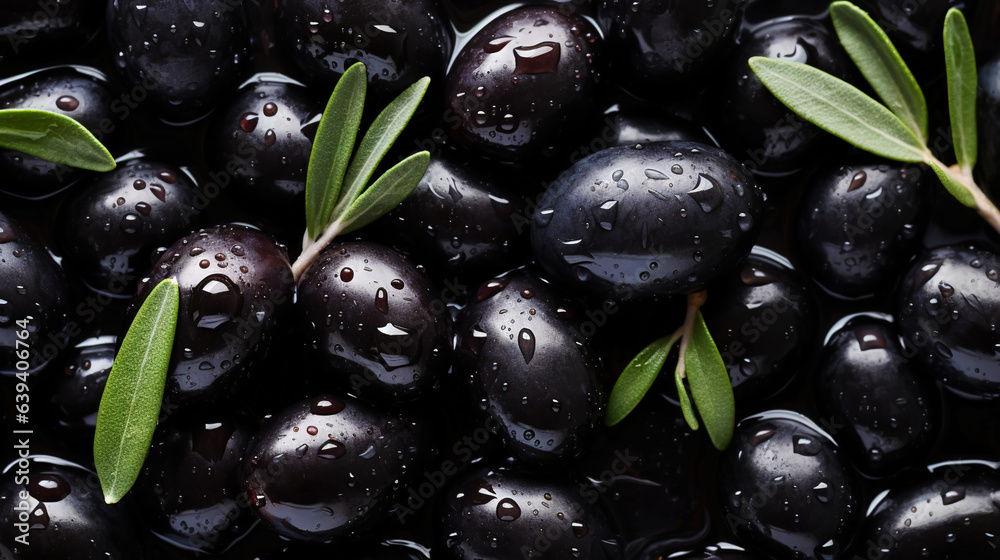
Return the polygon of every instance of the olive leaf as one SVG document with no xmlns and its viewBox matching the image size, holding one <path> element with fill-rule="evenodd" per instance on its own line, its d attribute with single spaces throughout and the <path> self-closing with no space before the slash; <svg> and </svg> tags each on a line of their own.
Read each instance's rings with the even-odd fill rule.
<svg viewBox="0 0 1000 560">
<path fill-rule="evenodd" d="M 426 171 L 429 164 L 430 153 L 426 151 L 422 151 L 408 157 L 391 168 L 376 181 L 370 188 L 355 199 L 339 220 L 344 225 L 340 233 L 347 233 L 370 223 L 394 208 L 413 191 Z"/>
<path fill-rule="evenodd" d="M 725 449 L 732 439 L 735 423 L 735 400 L 728 371 L 700 311 L 697 311 L 689 342 L 685 352 L 685 369 L 692 396 L 711 440 L 717 449 Z"/>
<path fill-rule="evenodd" d="M 663 367 L 671 349 L 676 343 L 679 337 L 679 331 L 658 339 L 644 348 L 629 362 L 616 382 L 609 397 L 605 420 L 605 425 L 612 426 L 623 420 L 639 403 L 648 391 Z"/>
<path fill-rule="evenodd" d="M 977 86 L 978 78 L 973 45 L 965 19 L 961 11 L 953 8 L 947 12 L 944 30 L 944 45 L 950 117 L 953 139 L 957 161 L 967 175 L 971 175 L 977 156 L 977 134 L 976 111 Z"/>
<path fill-rule="evenodd" d="M 928 135 L 928 112 L 925 98 L 914 77 L 885 33 L 868 14 L 849 2 L 839 1 L 830 5 L 830 12 L 839 40 L 857 67 L 885 104 L 896 116 L 916 134 L 918 141 L 924 142 Z"/>
<path fill-rule="evenodd" d="M 114 159 L 108 151 L 92 133 L 74 119 L 53 112 L 34 109 L 2 109 L 0 113 L 0 147 L 16 150 L 51 162 L 94 171 L 109 171 L 117 167 Z"/>
<path fill-rule="evenodd" d="M 115 358 L 103 392 L 98 412 L 94 442 L 94 462 L 106 501 L 110 504 L 118 501 L 126 494 L 137 479 L 150 446 L 159 415 L 178 316 L 179 302 L 179 287 L 175 280 L 168 278 L 159 283 L 150 293 L 139 309 L 126 334 Z"/>
</svg>

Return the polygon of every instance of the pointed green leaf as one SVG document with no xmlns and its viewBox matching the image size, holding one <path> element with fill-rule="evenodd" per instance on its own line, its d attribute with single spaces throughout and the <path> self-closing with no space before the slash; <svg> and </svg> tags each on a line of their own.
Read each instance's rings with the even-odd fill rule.
<svg viewBox="0 0 1000 560">
<path fill-rule="evenodd" d="M 678 338 L 677 332 L 656 340 L 639 352 L 625 368 L 615 383 L 609 396 L 605 422 L 606 426 L 613 426 L 625 418 L 639 403 L 648 391 L 659 374 L 671 350 Z"/>
<path fill-rule="evenodd" d="M 916 162 L 925 160 L 926 150 L 914 134 L 902 121 L 886 108 L 850 84 L 819 70 L 804 64 L 761 57 L 754 57 L 749 60 L 750 67 L 772 93 L 794 112 L 823 129 L 866 151 L 894 160 L 909 162 Z"/>
<path fill-rule="evenodd" d="M 867 13 L 846 0 L 831 3 L 830 12 L 835 28 L 841 43 L 868 82 L 890 110 L 915 133 L 921 143 L 928 137 L 928 116 L 925 98 L 915 79 L 886 34 Z"/>
<path fill-rule="evenodd" d="M 931 162 L 929 164 L 947 191 L 953 196 L 962 204 L 973 209 L 977 207 L 976 201 L 973 195 L 966 186 L 951 175 L 941 165 Z"/>
<path fill-rule="evenodd" d="M 970 176 L 977 159 L 977 130 L 976 126 L 977 70 L 973 45 L 965 19 L 961 11 L 952 7 L 947 13 L 944 30 L 944 46 L 950 118 L 957 162 Z"/>
<path fill-rule="evenodd" d="M 364 136 L 352 161 L 344 179 L 345 188 L 338 202 L 335 214 L 339 216 L 350 207 L 362 192 L 381 161 L 412 117 L 427 90 L 430 78 L 424 77 L 406 89 L 381 112 Z"/>
<path fill-rule="evenodd" d="M 17 150 L 48 161 L 94 171 L 109 171 L 117 167 L 113 157 L 94 135 L 74 119 L 53 112 L 31 109 L 0 109 L 0 147 Z"/>
<path fill-rule="evenodd" d="M 310 239 L 316 239 L 330 222 L 338 199 L 354 146 L 363 111 L 366 89 L 367 72 L 363 63 L 356 63 L 346 70 L 338 82 L 326 106 L 315 135 L 307 169 L 305 206 L 306 210 L 307 234 Z"/>
<path fill-rule="evenodd" d="M 681 366 L 679 363 L 674 376 L 683 418 L 692 430 L 698 430 L 700 426 L 689 396 L 687 392 L 687 388 L 684 383 L 684 378 L 680 376 Z"/>
<path fill-rule="evenodd" d="M 123 340 L 108 377 L 99 407 L 94 442 L 94 462 L 107 503 L 115 503 L 127 493 L 138 476 L 151 443 L 160 410 L 178 315 L 179 289 L 175 280 L 168 278 L 159 283 L 149 294 L 137 313 Z"/>
<path fill-rule="evenodd" d="M 710 334 L 700 311 L 697 311 L 690 339 L 685 352 L 685 369 L 692 396 L 698 412 L 715 447 L 720 450 L 725 449 L 731 440 L 735 425 L 735 404 L 731 382 L 724 362 Z"/>
<path fill-rule="evenodd" d="M 423 177 L 429 164 L 430 153 L 425 150 L 412 155 L 392 167 L 384 174 L 368 189 L 359 196 L 338 221 L 343 227 L 340 233 L 346 233 L 360 228 L 377 219 L 394 208 L 412 192 Z"/>
</svg>

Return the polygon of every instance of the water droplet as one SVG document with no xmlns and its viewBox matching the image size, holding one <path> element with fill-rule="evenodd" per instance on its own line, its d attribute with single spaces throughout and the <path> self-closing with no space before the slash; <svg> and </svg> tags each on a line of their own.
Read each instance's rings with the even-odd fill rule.
<svg viewBox="0 0 1000 560">
<path fill-rule="evenodd" d="M 28 485 L 28 493 L 37 500 L 50 503 L 60 501 L 70 494 L 71 488 L 68 482 L 59 475 L 52 473 L 40 473 L 30 477 Z"/>
<path fill-rule="evenodd" d="M 295 450 L 295 454 L 299 457 L 303 457 L 306 453 L 308 450 L 308 445 L 306 444 L 300 444 Z"/>
<path fill-rule="evenodd" d="M 989 269 L 986 274 L 987 278 L 992 281 L 997 281 L 1000 276 L 997 271 L 996 269 Z"/>
<path fill-rule="evenodd" d="M 499 501 L 496 508 L 496 515 L 501 521 L 512 522 L 518 519 L 521 514 L 520 508 L 514 500 L 508 497 Z"/>
<path fill-rule="evenodd" d="M 235 285 L 228 276 L 220 274 L 212 274 L 203 279 L 192 291 L 189 308 L 191 318 L 197 327 L 209 329 L 213 329 L 233 319 L 240 317 L 243 309 L 243 297 L 239 287 Z"/>
<path fill-rule="evenodd" d="M 616 223 L 618 212 L 618 200 L 608 200 L 598 206 L 594 207 L 592 211 L 595 218 L 601 228 L 608 231 L 612 230 Z"/>
<path fill-rule="evenodd" d="M 353 280 L 354 276 L 354 272 L 350 267 L 345 267 L 341 269 L 339 275 L 340 279 L 344 282 L 349 282 Z"/>
<path fill-rule="evenodd" d="M 548 208 L 543 208 L 538 211 L 534 216 L 534 220 L 536 225 L 540 227 L 548 226 L 552 219 L 554 211 L 554 209 Z"/>
<path fill-rule="evenodd" d="M 308 434 L 313 436 L 317 435 L 319 430 L 316 426 L 311 425 L 306 428 L 307 435 Z"/>
<path fill-rule="evenodd" d="M 758 368 L 756 364 L 752 359 L 748 358 L 744 358 L 740 363 L 739 367 L 739 371 L 745 376 L 750 376 L 754 375 L 758 372 Z"/>
<path fill-rule="evenodd" d="M 140 202 L 135 205 L 136 211 L 144 216 L 149 216 L 151 212 L 152 208 L 148 203 L 144 202 Z"/>
<path fill-rule="evenodd" d="M 165 201 L 166 195 L 165 190 L 163 186 L 155 183 L 150 185 L 150 191 L 156 198 L 162 202 Z"/>
<path fill-rule="evenodd" d="M 272 102 L 269 102 L 264 105 L 263 110 L 263 115 L 270 117 L 274 116 L 277 112 L 278 108 L 276 104 Z"/>
<path fill-rule="evenodd" d="M 477 292 L 477 301 L 481 302 L 495 295 L 500 292 L 506 287 L 508 280 L 504 279 L 494 279 L 482 284 Z"/>
<path fill-rule="evenodd" d="M 272 129 L 268 129 L 265 133 L 264 141 L 265 147 L 269 147 L 274 145 L 276 141 L 276 132 Z"/>
<path fill-rule="evenodd" d="M 848 188 L 848 192 L 853 191 L 865 185 L 867 179 L 867 175 L 865 171 L 857 171 L 853 176 L 850 183 Z"/>
<path fill-rule="evenodd" d="M 56 100 L 56 106 L 60 109 L 64 111 L 70 112 L 76 110 L 80 104 L 78 99 L 72 96 L 65 95 L 60 97 Z"/>
<path fill-rule="evenodd" d="M 484 46 L 483 51 L 489 53 L 495 53 L 501 50 L 514 39 L 514 37 L 508 36 L 501 36 L 488 41 Z"/>
<path fill-rule="evenodd" d="M 699 174 L 697 186 L 687 193 L 699 206 L 704 212 L 711 212 L 723 202 L 723 195 L 715 179 L 705 174 Z"/>
<path fill-rule="evenodd" d="M 146 182 L 141 179 L 136 179 L 133 183 L 133 188 L 136 190 L 141 190 L 145 189 L 146 185 Z"/>
<path fill-rule="evenodd" d="M 953 354 L 951 349 L 941 341 L 935 342 L 935 348 L 938 353 L 945 358 L 948 359 L 952 358 Z"/>
<path fill-rule="evenodd" d="M 588 525 L 584 521 L 576 520 L 571 523 L 572 533 L 578 538 L 583 538 L 588 534 L 589 530 Z"/>
<path fill-rule="evenodd" d="M 954 487 L 942 490 L 941 493 L 942 501 L 943 505 L 951 505 L 963 500 L 966 496 L 966 489 L 963 487 Z"/>
<path fill-rule="evenodd" d="M 400 279 L 393 279 L 390 283 L 391 287 L 395 289 L 400 290 L 404 288 L 404 282 Z"/>
<path fill-rule="evenodd" d="M 522 328 L 518 335 L 518 345 L 526 364 L 530 363 L 535 350 L 535 338 L 533 333 L 530 329 Z"/>
<path fill-rule="evenodd" d="M 741 231 L 746 232 L 752 228 L 753 224 L 753 218 L 744 212 L 740 212 L 737 217 L 737 224 Z"/>
<path fill-rule="evenodd" d="M 941 263 L 939 262 L 932 262 L 922 266 L 916 276 L 915 287 L 920 287 L 927 283 L 939 270 Z"/>
<path fill-rule="evenodd" d="M 822 447 L 819 441 L 810 436 L 802 435 L 793 435 L 793 451 L 797 454 L 805 456 L 816 456 L 821 451 Z"/>
<path fill-rule="evenodd" d="M 683 173 L 683 169 L 681 165 L 677 164 L 673 164 L 670 169 L 671 173 L 676 174 L 674 175 L 679 175 Z"/>
<path fill-rule="evenodd" d="M 615 181 L 620 181 L 622 178 L 624 174 L 623 170 L 617 170 L 613 172 L 612 176 L 612 180 Z"/>
<path fill-rule="evenodd" d="M 552 73 L 557 72 L 561 51 L 561 45 L 557 42 L 543 42 L 532 46 L 515 47 L 514 52 L 515 64 L 514 75 L 529 74 Z"/>
<path fill-rule="evenodd" d="M 529 441 L 535 438 L 535 434 L 534 431 L 530 430 L 525 430 L 523 434 L 524 439 Z"/>
<path fill-rule="evenodd" d="M 855 336 L 862 351 L 874 349 L 882 349 L 886 348 L 886 341 L 881 330 L 875 327 L 864 326 L 855 330 Z"/>
<path fill-rule="evenodd" d="M 478 355 L 487 339 L 487 333 L 477 324 L 472 327 L 472 328 L 469 334 L 465 339 L 467 345 L 470 351 Z"/>
<path fill-rule="evenodd" d="M 764 428 L 757 431 L 751 439 L 750 442 L 752 446 L 757 446 L 766 441 L 772 438 L 775 434 L 776 430 L 772 428 Z"/>
<path fill-rule="evenodd" d="M 741 281 L 744 285 L 753 287 L 771 284 L 779 279 L 767 271 L 757 267 L 749 263 L 742 268 L 740 276 Z"/>
<path fill-rule="evenodd" d="M 644 173 L 647 178 L 655 180 L 669 180 L 670 177 L 664 173 L 658 170 L 652 169 L 645 169 Z"/>
<path fill-rule="evenodd" d="M 341 412 L 346 406 L 345 402 L 339 399 L 327 396 L 316 397 L 311 404 L 310 409 L 311 413 L 317 415 L 332 415 Z"/>
<path fill-rule="evenodd" d="M 375 305 L 376 309 L 384 314 L 388 314 L 388 306 L 387 293 L 385 289 L 380 287 L 376 290 Z"/>
<path fill-rule="evenodd" d="M 239 124 L 240 128 L 246 132 L 253 132 L 257 126 L 258 120 L 258 114 L 251 112 L 247 112 L 242 115 L 240 119 Z"/>
<path fill-rule="evenodd" d="M 951 285 L 943 281 L 938 284 L 939 291 L 942 297 L 945 298 L 951 297 L 954 293 L 954 289 Z"/>
<path fill-rule="evenodd" d="M 346 448 L 342 443 L 332 439 L 330 439 L 321 446 L 317 453 L 318 456 L 326 459 L 338 459 L 342 457 L 346 454 Z"/>
</svg>

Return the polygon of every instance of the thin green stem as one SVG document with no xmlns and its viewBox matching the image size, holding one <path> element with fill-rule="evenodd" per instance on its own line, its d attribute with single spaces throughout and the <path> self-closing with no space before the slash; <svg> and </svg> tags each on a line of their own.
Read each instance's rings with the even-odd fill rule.
<svg viewBox="0 0 1000 560">
<path fill-rule="evenodd" d="M 338 234 L 342 231 L 344 226 L 339 221 L 335 220 L 327 226 L 319 238 L 305 246 L 302 252 L 292 265 L 293 280 L 297 283 L 305 271 L 319 256 L 325 247 L 331 243 Z"/>
<path fill-rule="evenodd" d="M 975 202 L 977 212 L 994 230 L 1000 233 L 1000 211 L 978 186 L 969 170 L 963 168 L 957 164 L 950 166 L 946 165 L 928 151 L 926 163 L 937 165 L 949 175 L 968 189 Z"/>
</svg>

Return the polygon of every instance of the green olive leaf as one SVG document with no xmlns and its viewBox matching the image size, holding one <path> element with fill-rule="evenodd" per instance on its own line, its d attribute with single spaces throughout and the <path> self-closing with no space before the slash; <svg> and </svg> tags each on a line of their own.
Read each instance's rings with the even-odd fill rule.
<svg viewBox="0 0 1000 560">
<path fill-rule="evenodd" d="M 625 368 L 615 383 L 609 396 L 605 422 L 606 426 L 612 426 L 623 420 L 639 403 L 646 394 L 659 374 L 672 348 L 676 343 L 679 337 L 679 331 L 656 340 L 647 346 L 634 357 Z"/>
<path fill-rule="evenodd" d="M 866 12 L 847 1 L 837 1 L 830 5 L 830 14 L 840 41 L 851 58 L 886 106 L 913 132 L 922 144 L 928 136 L 928 111 L 924 96 L 914 77 L 885 33 Z"/>
<path fill-rule="evenodd" d="M 426 92 L 430 81 L 429 77 L 424 77 L 407 88 L 380 113 L 364 136 L 352 161 L 344 179 L 345 188 L 338 202 L 335 214 L 342 215 L 351 206 L 364 190 L 373 174 L 381 161 L 412 117 Z"/>
<path fill-rule="evenodd" d="M 679 400 L 683 417 L 692 430 L 698 430 L 700 426 L 693 406 L 684 383 L 684 378 L 679 374 L 683 369 L 679 363 L 674 375 L 676 388 L 678 392 Z"/>
<path fill-rule="evenodd" d="M 697 310 L 695 319 L 684 357 L 686 375 L 694 403 L 714 446 L 720 450 L 725 449 L 731 441 L 735 425 L 735 403 L 732 386 L 726 366 L 710 334 L 701 312 Z"/>
<path fill-rule="evenodd" d="M 387 171 L 356 199 L 339 220 L 343 227 L 339 233 L 346 233 L 362 227 L 377 219 L 394 208 L 414 190 L 425 173 L 429 164 L 430 154 L 426 150 L 412 155 L 395 165 Z"/>
<path fill-rule="evenodd" d="M 115 503 L 127 493 L 137 479 L 150 446 L 160 411 L 178 316 L 179 300 L 179 287 L 175 280 L 168 278 L 159 283 L 150 293 L 139 309 L 125 336 L 113 363 L 99 406 L 94 441 L 94 462 L 107 504 Z"/>
<path fill-rule="evenodd" d="M 114 159 L 108 151 L 92 133 L 74 119 L 53 112 L 33 109 L 2 109 L 0 113 L 0 147 L 16 150 L 55 163 L 95 171 L 109 171 L 117 167 Z"/>
<path fill-rule="evenodd" d="M 924 162 L 927 151 L 911 129 L 890 111 L 870 97 L 846 82 L 805 64 L 762 57 L 754 57 L 749 60 L 750 67 L 767 88 L 783 103 L 797 114 L 821 128 L 864 150 L 894 160 L 908 162 Z"/>
<path fill-rule="evenodd" d="M 978 77 L 973 44 L 965 19 L 961 11 L 952 7 L 947 13 L 943 32 L 950 119 L 956 158 L 965 173 L 971 176 L 977 157 L 977 135 L 976 106 Z"/>
<path fill-rule="evenodd" d="M 314 241 L 330 222 L 340 194 L 345 175 L 354 147 L 362 116 L 367 85 L 367 75 L 365 65 L 357 62 L 344 72 L 329 99 L 319 123 L 313 143 L 307 168 L 305 204 L 306 208 L 307 236 Z"/>
<path fill-rule="evenodd" d="M 928 163 L 948 192 L 962 204 L 971 208 L 977 208 L 977 204 L 976 199 L 968 187 L 959 181 L 953 176 L 940 164 L 936 162 L 928 162 Z"/>
</svg>

